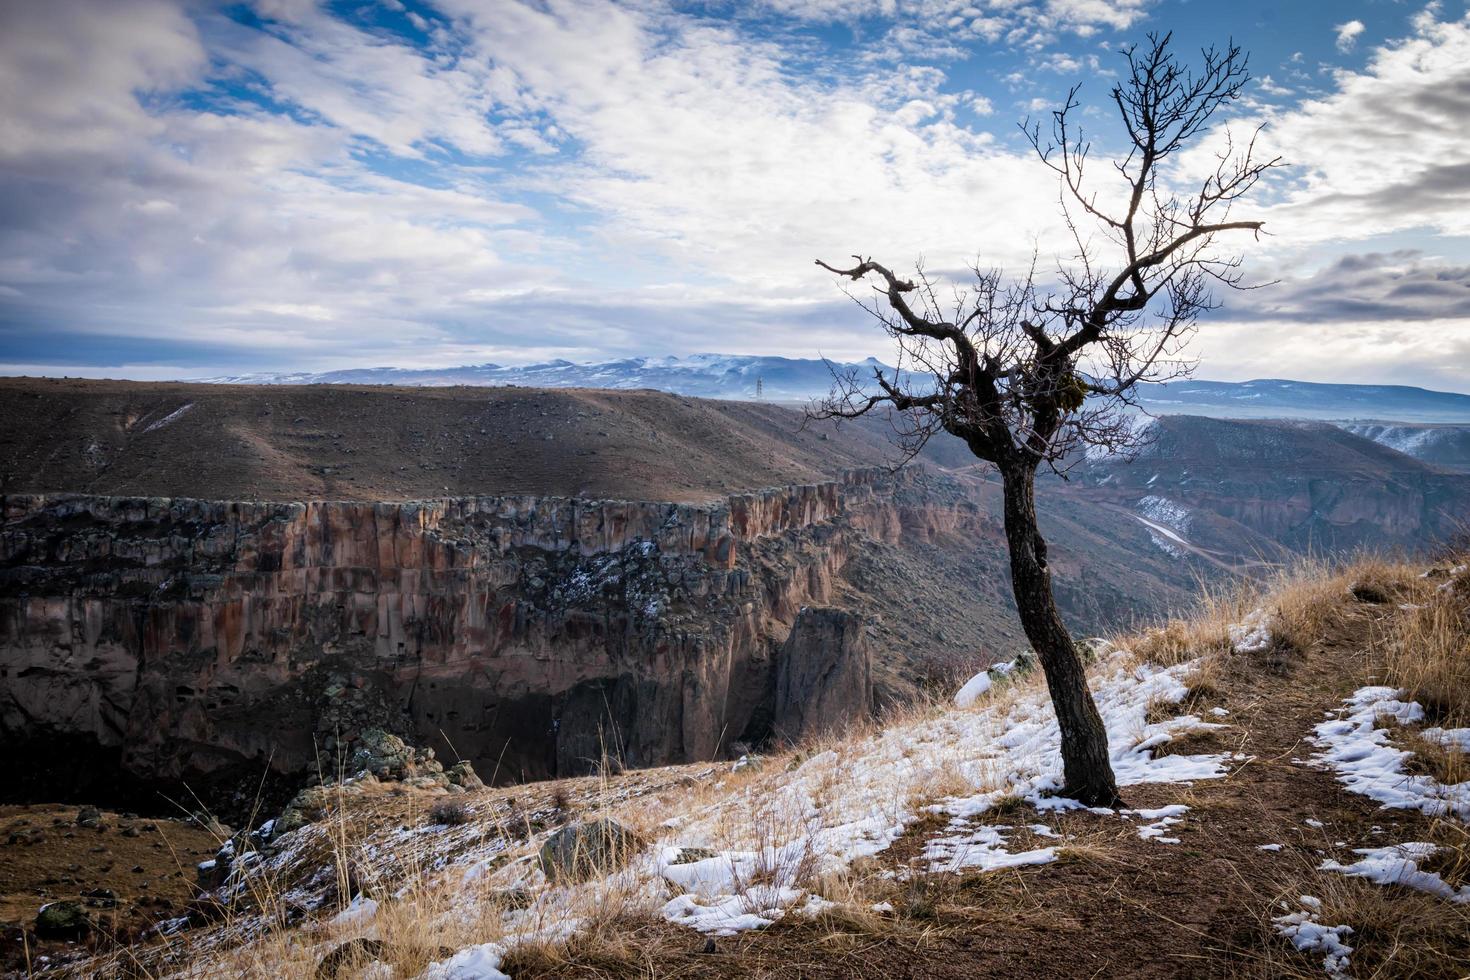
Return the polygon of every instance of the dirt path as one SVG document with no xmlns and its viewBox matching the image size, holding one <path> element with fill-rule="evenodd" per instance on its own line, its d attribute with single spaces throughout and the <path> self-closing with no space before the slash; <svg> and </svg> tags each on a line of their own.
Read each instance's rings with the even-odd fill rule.
<svg viewBox="0 0 1470 980">
<path fill-rule="evenodd" d="M 1017 809 L 990 821 L 1010 828 L 1043 822 L 1067 838 L 1056 863 L 979 874 L 925 876 L 923 885 L 895 890 L 896 914 L 861 922 L 827 921 L 795 923 L 717 941 L 709 952 L 701 936 L 666 925 L 640 925 L 627 936 L 637 955 L 627 960 L 574 952 L 573 963 L 520 963 L 513 976 L 603 976 L 828 978 L 1139 977 L 1322 976 L 1321 960 L 1297 953 L 1271 932 L 1270 917 L 1283 911 L 1275 902 L 1327 877 L 1315 869 L 1326 856 L 1351 862 L 1351 848 L 1427 839 L 1428 821 L 1414 813 L 1378 810 L 1371 800 L 1345 792 L 1330 773 L 1296 761 L 1311 757 L 1311 727 L 1363 682 L 1368 671 L 1362 641 L 1382 606 L 1353 609 L 1346 633 L 1325 647 L 1271 661 L 1237 656 L 1225 662 L 1219 694 L 1198 708 L 1224 707 L 1229 728 L 1182 744 L 1180 752 L 1229 751 L 1243 754 L 1226 777 L 1192 785 L 1139 784 L 1124 793 L 1135 809 L 1186 803 L 1189 813 L 1167 831 L 1179 844 L 1163 844 L 1138 836 L 1140 821 L 1084 813 L 1061 816 Z M 1449 953 L 1427 957 L 1361 935 L 1352 962 L 1354 976 L 1462 976 L 1470 972 L 1470 933 L 1450 938 Z M 886 869 L 899 872 L 945 824 L 941 821 L 916 828 L 881 857 Z M 1059 843 L 1010 829 L 1006 846 L 1013 851 Z"/>
</svg>

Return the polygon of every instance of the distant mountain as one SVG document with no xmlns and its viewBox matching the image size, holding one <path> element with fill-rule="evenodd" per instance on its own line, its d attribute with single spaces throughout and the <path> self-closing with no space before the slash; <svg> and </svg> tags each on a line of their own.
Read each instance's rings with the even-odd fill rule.
<svg viewBox="0 0 1470 980">
<path fill-rule="evenodd" d="M 565 360 L 519 366 L 488 364 L 438 369 L 365 368 L 316 373 L 258 374 L 203 379 L 214 383 L 268 385 L 337 384 L 428 386 L 517 386 L 547 388 L 657 389 L 683 395 L 740 400 L 759 396 L 768 401 L 803 402 L 829 392 L 833 373 L 854 371 L 866 379 L 876 365 L 891 374 L 892 369 L 873 358 L 855 363 L 759 356 L 698 354 L 685 357 L 640 357 L 581 364 Z M 1142 407 L 1153 414 L 1186 414 L 1216 417 L 1387 420 L 1403 422 L 1470 422 L 1470 396 L 1406 386 L 1326 384 L 1271 379 L 1242 382 L 1186 381 L 1148 387 L 1140 392 Z"/>
<path fill-rule="evenodd" d="M 844 373 L 856 371 L 866 379 L 876 365 L 890 375 L 893 369 L 872 358 L 854 364 L 818 359 L 698 354 L 685 357 L 640 357 L 581 364 L 565 360 L 518 366 L 487 364 L 437 369 L 365 368 L 310 374 L 257 374 L 203 379 L 211 383 L 267 385 L 336 384 L 427 386 L 515 386 L 545 388 L 655 389 L 688 396 L 749 400 L 759 395 L 767 401 L 806 401 L 826 394 L 831 389 L 834 370 Z"/>
<path fill-rule="evenodd" d="M 1272 379 L 1242 382 L 1184 381 L 1150 387 L 1141 393 L 1144 408 L 1155 414 L 1180 414 L 1243 418 L 1288 417 L 1312 419 L 1350 419 L 1422 422 L 1470 422 L 1470 395 L 1436 391 L 1410 386 L 1328 384 Z"/>
</svg>

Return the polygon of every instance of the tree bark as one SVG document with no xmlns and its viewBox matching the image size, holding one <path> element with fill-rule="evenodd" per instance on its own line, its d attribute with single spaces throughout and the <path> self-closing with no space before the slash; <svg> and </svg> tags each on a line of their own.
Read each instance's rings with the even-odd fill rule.
<svg viewBox="0 0 1470 980">
<path fill-rule="evenodd" d="M 1023 628 L 1042 666 L 1059 725 L 1064 774 L 1063 795 L 1090 806 L 1116 807 L 1121 804 L 1110 760 L 1106 730 L 1086 682 L 1082 658 L 1056 607 L 1046 555 L 1046 547 L 1037 523 L 1034 493 L 1035 468 L 1021 465 L 1002 468 L 1005 528 L 1009 547 L 1014 597 Z"/>
</svg>

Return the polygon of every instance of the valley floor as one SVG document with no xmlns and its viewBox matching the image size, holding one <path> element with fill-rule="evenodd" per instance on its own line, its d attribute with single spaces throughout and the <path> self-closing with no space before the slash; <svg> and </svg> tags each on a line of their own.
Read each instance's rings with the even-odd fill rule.
<svg viewBox="0 0 1470 980">
<path fill-rule="evenodd" d="M 1035 673 L 993 671 L 971 706 L 934 705 L 888 724 L 738 765 L 688 766 L 442 797 L 363 780 L 342 786 L 324 818 L 248 853 L 241 837 L 221 859 L 236 863 L 214 896 L 216 921 L 175 919 L 167 937 L 81 960 L 81 946 L 37 950 L 57 972 L 96 976 L 421 977 L 431 980 L 560 977 L 1461 977 L 1470 974 L 1470 727 L 1470 569 L 1368 565 L 1297 575 L 1268 593 L 1217 600 L 1194 619 L 1101 646 L 1092 675 L 1129 811 L 1070 810 L 1046 792 L 1055 784 L 1054 724 Z M 641 836 L 627 867 L 575 884 L 547 880 L 535 852 L 558 827 L 609 817 Z"/>
</svg>

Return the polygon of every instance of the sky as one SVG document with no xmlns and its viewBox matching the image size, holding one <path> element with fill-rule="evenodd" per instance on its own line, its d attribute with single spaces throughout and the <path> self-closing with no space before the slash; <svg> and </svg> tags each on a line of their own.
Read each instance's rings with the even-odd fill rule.
<svg viewBox="0 0 1470 980">
<path fill-rule="evenodd" d="M 1077 83 L 1101 185 L 1120 136 L 1106 101 L 1127 45 L 1169 30 L 1183 55 L 1232 38 L 1250 52 L 1252 84 L 1175 176 L 1181 180 L 1223 137 L 1263 126 L 1261 146 L 1290 163 L 1234 215 L 1265 220 L 1267 237 L 1240 241 L 1248 280 L 1271 285 L 1225 296 L 1194 341 L 1199 377 L 1229 381 L 1265 377 L 1470 389 L 1470 21 L 1464 0 L 1428 4 L 1406 0 L 766 0 L 696 3 L 584 0 L 263 0 L 226 4 L 166 0 L 0 0 L 0 373 L 155 379 L 372 366 L 423 367 L 712 352 L 848 359 L 892 354 L 887 339 L 814 261 L 859 253 L 962 283 L 969 263 L 1023 271 L 1031 256 L 1066 261 L 1054 175 L 1034 158 L 1017 124 L 1047 114 Z"/>
</svg>

